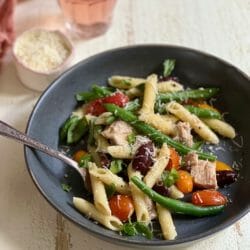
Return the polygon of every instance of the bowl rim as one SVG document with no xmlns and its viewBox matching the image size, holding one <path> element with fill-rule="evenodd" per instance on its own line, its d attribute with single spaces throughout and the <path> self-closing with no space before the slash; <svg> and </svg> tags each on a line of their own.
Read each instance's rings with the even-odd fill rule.
<svg viewBox="0 0 250 250">
<path fill-rule="evenodd" d="M 63 70 L 68 63 L 73 59 L 74 51 L 74 47 L 72 42 L 61 30 L 55 29 L 48 29 L 40 27 L 34 27 L 32 28 L 27 30 L 21 33 L 15 40 L 12 47 L 12 54 L 15 62 L 20 65 L 25 69 L 30 72 L 40 75 L 45 76 L 49 76 L 53 74 L 55 74 Z M 61 64 L 60 64 L 55 68 L 48 71 L 43 71 L 35 70 L 29 67 L 17 56 L 16 51 L 15 49 L 20 37 L 27 33 L 31 32 L 34 31 L 42 31 L 54 33 L 59 35 L 65 43 L 68 49 L 69 49 L 69 53 L 67 57 L 65 58 Z"/>
<path fill-rule="evenodd" d="M 144 239 L 143 241 L 133 240 L 129 240 L 126 238 L 117 237 L 120 235 L 112 235 L 111 237 L 99 232 L 99 231 L 92 228 L 88 228 L 80 223 L 76 219 L 56 205 L 54 201 L 48 197 L 41 187 L 36 179 L 34 174 L 31 169 L 28 163 L 28 153 L 29 147 L 24 145 L 24 155 L 26 166 L 31 177 L 35 185 L 39 191 L 43 196 L 53 207 L 70 221 L 82 229 L 86 232 L 98 236 L 100 238 L 113 243 L 115 242 L 122 245 L 128 245 L 136 247 L 157 247 L 178 246 L 202 240 L 211 236 L 227 228 L 232 225 L 244 216 L 250 211 L 250 202 L 248 206 L 233 218 L 205 232 L 192 236 L 188 237 L 184 239 L 168 240 L 153 240 L 155 241 Z M 244 77 L 248 81 L 250 82 L 250 77 L 244 72 L 237 67 L 223 59 L 216 56 L 203 51 L 183 46 L 168 44 L 157 43 L 153 44 L 140 44 L 118 47 L 111 49 L 95 54 L 80 61 L 74 65 L 69 68 L 53 81 L 51 85 L 47 87 L 37 101 L 31 113 L 30 114 L 26 128 L 26 133 L 29 134 L 31 124 L 33 120 L 34 115 L 39 107 L 41 103 L 46 96 L 49 91 L 55 86 L 60 78 L 65 76 L 69 74 L 76 69 L 79 65 L 83 63 L 87 63 L 94 60 L 100 56 L 104 56 L 111 53 L 129 49 L 143 48 L 148 49 L 157 47 L 162 48 L 178 49 L 187 51 L 202 55 L 218 61 L 226 66 L 231 68 Z"/>
</svg>

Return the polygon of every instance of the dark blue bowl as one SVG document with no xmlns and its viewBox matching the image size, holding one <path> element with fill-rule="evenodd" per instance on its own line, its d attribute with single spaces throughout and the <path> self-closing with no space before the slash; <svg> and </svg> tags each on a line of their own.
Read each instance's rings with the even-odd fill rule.
<svg viewBox="0 0 250 250">
<path fill-rule="evenodd" d="M 173 241 L 163 240 L 157 233 L 155 238 L 151 240 L 138 237 L 128 237 L 122 236 L 103 227 L 86 218 L 75 209 L 72 204 L 72 196 L 85 196 L 86 192 L 82 186 L 79 176 L 61 162 L 35 150 L 25 147 L 25 156 L 28 169 L 35 184 L 46 199 L 62 214 L 85 230 L 97 236 L 116 244 L 124 244 L 128 246 L 142 246 L 155 247 L 184 244 L 201 239 L 219 231 L 233 224 L 249 211 L 250 201 L 249 195 L 250 185 L 250 169 L 247 165 L 250 161 L 250 154 L 246 154 L 250 147 L 250 118 L 247 114 L 247 109 L 250 105 L 250 82 L 248 77 L 238 69 L 222 60 L 210 55 L 191 49 L 176 46 L 154 45 L 142 45 L 115 49 L 91 57 L 77 64 L 60 76 L 43 94 L 37 103 L 30 117 L 27 129 L 29 135 L 54 148 L 58 148 L 58 132 L 59 128 L 71 113 L 77 104 L 74 97 L 77 92 L 87 90 L 94 82 L 105 86 L 108 77 L 115 74 L 144 77 L 153 72 L 158 72 L 163 60 L 167 58 L 176 59 L 177 63 L 174 73 L 187 86 L 216 86 L 221 89 L 217 105 L 223 111 L 230 112 L 225 118 L 236 128 L 238 135 L 237 140 L 241 141 L 242 135 L 244 143 L 244 147 L 235 147 L 231 141 L 222 139 L 221 143 L 229 149 L 225 152 L 218 150 L 217 154 L 219 159 L 230 164 L 237 163 L 240 168 L 241 178 L 234 184 L 224 189 L 224 193 L 228 195 L 232 201 L 221 214 L 212 217 L 196 218 L 174 215 L 174 221 L 179 236 Z M 64 175 L 70 172 L 68 179 L 73 187 L 70 193 L 63 192 L 60 184 L 65 181 Z M 155 229 L 159 228 L 156 222 Z"/>
</svg>

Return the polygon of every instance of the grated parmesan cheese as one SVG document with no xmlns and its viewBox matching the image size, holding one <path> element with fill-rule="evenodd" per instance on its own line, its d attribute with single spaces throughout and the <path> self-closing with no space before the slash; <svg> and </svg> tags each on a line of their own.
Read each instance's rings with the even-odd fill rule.
<svg viewBox="0 0 250 250">
<path fill-rule="evenodd" d="M 54 31 L 38 30 L 33 30 L 26 32 L 19 37 L 16 42 L 14 50 L 15 54 L 20 61 L 27 67 L 31 69 L 36 71 L 45 73 L 55 69 L 62 64 L 69 55 L 71 51 L 69 47 L 64 40 L 60 33 Z"/>
</svg>

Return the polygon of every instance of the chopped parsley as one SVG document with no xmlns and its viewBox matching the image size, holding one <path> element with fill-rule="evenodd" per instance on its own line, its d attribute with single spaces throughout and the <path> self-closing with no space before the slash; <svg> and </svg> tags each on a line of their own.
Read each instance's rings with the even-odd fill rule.
<svg viewBox="0 0 250 250">
<path fill-rule="evenodd" d="M 171 171 L 164 171 L 162 175 L 162 180 L 164 185 L 168 187 L 172 186 L 178 179 L 179 177 L 178 173 L 176 169 L 172 168 Z"/>
<path fill-rule="evenodd" d="M 112 185 L 106 185 L 105 188 L 108 199 L 112 197 L 115 193 L 116 192 L 116 188 L 114 183 L 110 184 Z"/>
<path fill-rule="evenodd" d="M 63 183 L 61 185 L 63 190 L 66 192 L 70 192 L 72 189 L 72 188 L 69 184 Z"/>
<path fill-rule="evenodd" d="M 163 63 L 163 75 L 164 77 L 168 77 L 172 72 L 174 70 L 175 64 L 175 60 L 171 59 L 166 59 Z"/>
<path fill-rule="evenodd" d="M 110 167 L 110 171 L 115 174 L 116 174 L 122 171 L 122 165 L 123 161 L 121 160 L 115 160 L 111 161 Z"/>
<path fill-rule="evenodd" d="M 92 159 L 91 155 L 89 154 L 85 154 L 85 155 L 81 157 L 79 163 L 79 167 L 86 168 L 88 167 L 88 161 L 89 163 Z"/>
<path fill-rule="evenodd" d="M 137 111 L 140 107 L 141 106 L 140 101 L 137 97 L 136 99 L 135 99 L 132 101 L 128 102 L 124 108 L 128 111 L 133 112 Z"/>
<path fill-rule="evenodd" d="M 194 150 L 201 150 L 202 146 L 204 145 L 204 141 L 197 141 L 196 143 L 195 141 L 192 147 Z"/>
<path fill-rule="evenodd" d="M 121 83 L 122 85 L 130 87 L 132 85 L 130 81 L 126 79 L 122 80 Z"/>
<path fill-rule="evenodd" d="M 148 239 L 152 239 L 153 235 L 152 231 L 145 223 L 141 222 L 133 222 L 129 221 L 128 223 L 123 224 L 121 231 L 123 235 L 132 236 L 134 236 L 140 234 L 144 236 Z"/>
<path fill-rule="evenodd" d="M 129 144 L 129 145 L 133 145 L 135 143 L 136 139 L 136 135 L 133 133 L 132 133 L 127 136 L 127 140 Z"/>
<path fill-rule="evenodd" d="M 116 117 L 112 115 L 106 118 L 106 124 L 109 125 L 114 122 L 116 118 L 114 118 Z"/>
</svg>

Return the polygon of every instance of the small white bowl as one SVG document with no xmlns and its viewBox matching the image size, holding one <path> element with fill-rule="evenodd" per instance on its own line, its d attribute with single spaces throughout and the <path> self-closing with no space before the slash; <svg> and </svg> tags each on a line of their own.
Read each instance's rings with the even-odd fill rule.
<svg viewBox="0 0 250 250">
<path fill-rule="evenodd" d="M 51 84 L 53 80 L 57 78 L 64 70 L 70 66 L 73 56 L 73 50 L 74 52 L 73 46 L 69 39 L 61 32 L 57 30 L 49 30 L 38 28 L 34 28 L 29 30 L 28 30 L 23 33 L 18 37 L 13 45 L 13 49 L 12 49 L 16 68 L 18 76 L 21 82 L 27 87 L 33 90 L 39 91 L 43 91 L 44 90 Z M 27 32 L 33 31 L 36 30 L 41 31 L 52 32 L 57 33 L 62 39 L 65 43 L 69 50 L 69 54 L 60 65 L 52 70 L 44 72 L 35 70 L 30 68 L 22 62 L 22 60 L 16 55 L 15 50 L 16 45 L 18 42 L 18 38 L 20 37 Z"/>
</svg>

